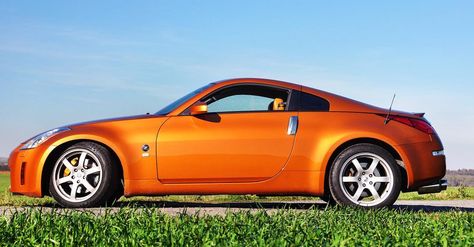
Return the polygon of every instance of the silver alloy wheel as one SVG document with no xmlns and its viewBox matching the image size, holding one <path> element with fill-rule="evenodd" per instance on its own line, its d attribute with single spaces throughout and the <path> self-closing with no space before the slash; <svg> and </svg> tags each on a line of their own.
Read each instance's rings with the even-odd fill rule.
<svg viewBox="0 0 474 247">
<path fill-rule="evenodd" d="M 61 156 L 56 163 L 53 170 L 53 175 L 54 177 L 53 182 L 54 188 L 63 199 L 72 202 L 82 202 L 92 197 L 97 192 L 102 180 L 102 167 L 100 162 L 96 155 L 85 149 L 72 149 Z"/>
<path fill-rule="evenodd" d="M 389 196 L 393 189 L 394 177 L 392 170 L 386 161 L 379 156 L 372 153 L 359 153 L 349 158 L 343 165 L 339 175 L 340 185 L 345 196 L 354 203 L 363 206 L 374 206 L 379 204 L 385 200 Z"/>
</svg>

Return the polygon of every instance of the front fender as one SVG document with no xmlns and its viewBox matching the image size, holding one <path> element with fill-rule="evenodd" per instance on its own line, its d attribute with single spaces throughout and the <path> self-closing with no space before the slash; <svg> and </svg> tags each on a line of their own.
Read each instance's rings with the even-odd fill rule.
<svg viewBox="0 0 474 247">
<path fill-rule="evenodd" d="M 127 169 L 123 169 L 128 166 L 125 164 L 126 160 L 124 155 L 114 142 L 109 139 L 105 137 L 93 134 L 77 133 L 73 134 L 67 133 L 70 134 L 66 136 L 62 135 L 55 136 L 48 141 L 49 146 L 44 150 L 38 163 L 36 177 L 35 181 L 38 184 L 34 187 L 41 188 L 41 182 L 43 178 L 43 172 L 48 158 L 57 148 L 69 143 L 83 141 L 91 141 L 99 143 L 111 149 L 117 156 L 120 161 L 122 167 L 124 179 L 127 179 L 129 174 Z M 40 191 L 40 195 L 44 195 L 44 191 Z"/>
</svg>

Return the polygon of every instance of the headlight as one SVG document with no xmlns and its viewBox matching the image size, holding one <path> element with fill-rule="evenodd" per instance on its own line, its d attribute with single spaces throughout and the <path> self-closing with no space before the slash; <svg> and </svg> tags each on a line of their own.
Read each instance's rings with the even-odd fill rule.
<svg viewBox="0 0 474 247">
<path fill-rule="evenodd" d="M 60 127 L 62 128 L 57 128 L 43 133 L 36 136 L 32 138 L 23 145 L 22 150 L 35 148 L 48 139 L 52 136 L 58 133 L 69 130 L 71 129 L 66 127 Z"/>
</svg>

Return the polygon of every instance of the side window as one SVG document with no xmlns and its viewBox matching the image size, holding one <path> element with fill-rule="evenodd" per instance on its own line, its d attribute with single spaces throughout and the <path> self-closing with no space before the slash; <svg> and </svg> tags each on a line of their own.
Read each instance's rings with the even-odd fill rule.
<svg viewBox="0 0 474 247">
<path fill-rule="evenodd" d="M 212 113 L 233 112 L 243 112 L 262 111 L 285 110 L 288 97 L 288 91 L 271 87 L 256 85 L 239 85 L 223 89 L 216 92 L 209 96 L 205 97 L 202 101 L 208 104 L 208 112 Z M 275 109 L 274 105 L 281 106 L 276 108 Z"/>
<path fill-rule="evenodd" d="M 270 103 L 272 103 L 273 99 L 265 97 L 258 96 L 252 95 L 233 95 L 214 102 L 208 105 L 208 112 L 227 112 L 248 111 L 267 111 Z"/>
<path fill-rule="evenodd" d="M 294 96 L 299 99 L 293 101 L 292 99 L 292 104 L 297 103 L 294 101 L 298 102 L 296 107 L 293 106 L 292 108 L 295 108 L 300 111 L 329 111 L 330 106 L 328 101 L 320 97 L 307 93 L 298 91 L 294 91 Z"/>
</svg>

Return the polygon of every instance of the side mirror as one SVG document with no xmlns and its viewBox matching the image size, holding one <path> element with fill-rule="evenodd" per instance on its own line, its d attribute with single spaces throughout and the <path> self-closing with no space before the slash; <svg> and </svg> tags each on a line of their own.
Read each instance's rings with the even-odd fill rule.
<svg viewBox="0 0 474 247">
<path fill-rule="evenodd" d="M 197 115 L 204 114 L 208 112 L 208 108 L 207 104 L 202 102 L 199 102 L 190 107 L 190 115 Z"/>
</svg>

